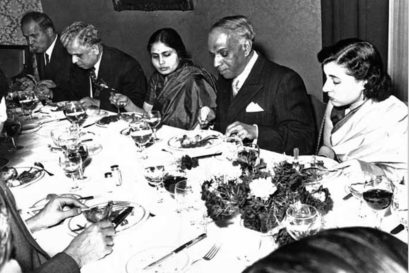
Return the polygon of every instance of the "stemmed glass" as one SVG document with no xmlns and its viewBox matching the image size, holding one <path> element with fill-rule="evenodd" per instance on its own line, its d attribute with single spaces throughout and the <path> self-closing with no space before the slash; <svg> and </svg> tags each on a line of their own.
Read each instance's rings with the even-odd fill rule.
<svg viewBox="0 0 409 273">
<path fill-rule="evenodd" d="M 392 201 L 393 193 L 393 189 L 392 182 L 385 176 L 376 176 L 376 177 L 366 182 L 364 186 L 363 198 L 367 204 L 374 212 L 376 217 L 376 221 L 375 228 L 380 229 L 381 224 L 385 213 L 387 208 L 391 205 Z"/>
<path fill-rule="evenodd" d="M 286 214 L 284 221 L 285 226 L 288 233 L 296 240 L 309 236 L 316 234 L 321 228 L 322 224 L 321 219 L 321 215 L 315 207 L 305 204 L 297 203 L 292 205 L 287 209 Z"/>
<path fill-rule="evenodd" d="M 152 130 L 148 123 L 144 121 L 140 121 L 138 122 L 134 122 L 130 123 L 130 135 L 134 141 L 138 148 L 138 151 L 141 152 L 143 151 L 146 145 L 147 144 L 148 144 L 152 137 Z"/>
<path fill-rule="evenodd" d="M 393 191 L 393 195 L 391 209 L 393 214 L 397 216 L 401 225 L 403 225 L 406 229 L 407 231 L 408 227 L 408 190 L 407 185 L 399 183 L 395 184 L 394 183 Z"/>
<path fill-rule="evenodd" d="M 72 181 L 71 191 L 73 192 L 79 190 L 79 186 L 76 173 L 80 172 L 82 161 L 80 153 L 75 151 L 73 151 L 67 152 L 69 151 L 62 153 L 59 159 L 59 164 L 64 171 L 67 176 L 71 177 Z"/>
<path fill-rule="evenodd" d="M 161 116 L 160 111 L 159 111 L 153 110 L 155 111 L 150 111 L 144 114 L 144 120 L 150 125 L 153 130 L 153 134 L 154 140 L 157 140 L 157 138 L 156 134 L 157 128 L 161 121 Z"/>
<path fill-rule="evenodd" d="M 32 112 L 36 106 L 37 102 L 37 99 L 34 93 L 35 92 L 27 91 L 20 91 L 19 93 L 18 91 L 18 96 L 19 102 L 22 108 L 23 112 L 23 113 L 27 112 L 30 120 L 31 118 L 32 120 Z"/>
<path fill-rule="evenodd" d="M 65 104 L 63 111 L 66 117 L 71 123 L 73 128 L 79 132 L 80 127 L 87 117 L 86 111 L 84 107 L 82 106 L 80 102 L 76 101 L 70 101 Z"/>
<path fill-rule="evenodd" d="M 160 196 L 158 200 L 157 203 L 162 203 L 163 199 L 161 196 L 163 194 L 164 190 L 163 180 L 165 173 L 165 167 L 162 165 L 158 165 L 154 166 L 151 166 L 145 167 L 144 172 L 145 177 L 148 182 L 148 184 L 154 187 Z"/>
</svg>

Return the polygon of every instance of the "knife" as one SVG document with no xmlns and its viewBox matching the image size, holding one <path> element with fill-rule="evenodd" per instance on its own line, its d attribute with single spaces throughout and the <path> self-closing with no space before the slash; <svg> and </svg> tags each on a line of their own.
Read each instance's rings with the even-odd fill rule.
<svg viewBox="0 0 409 273">
<path fill-rule="evenodd" d="M 201 159 L 210 157 L 222 155 L 222 153 L 220 152 L 216 153 L 214 153 L 205 155 L 197 156 L 192 157 L 192 159 Z"/>
<path fill-rule="evenodd" d="M 65 118 L 54 119 L 46 120 L 39 123 L 42 125 L 46 123 L 53 122 L 61 121 L 66 120 L 67 120 L 66 116 Z"/>
<path fill-rule="evenodd" d="M 115 230 L 126 218 L 132 211 L 134 207 L 130 206 L 131 207 L 128 207 L 124 210 L 117 216 L 112 220 L 112 222 L 114 225 Z"/>
<path fill-rule="evenodd" d="M 159 259 L 155 261 L 143 268 L 143 270 L 145 270 L 159 264 L 171 256 L 195 244 L 208 236 L 206 235 L 208 234 L 204 233 L 178 247 L 171 252 L 167 254 Z"/>
<path fill-rule="evenodd" d="M 400 224 L 398 225 L 393 229 L 392 229 L 390 233 L 394 235 L 399 233 L 400 232 L 404 229 L 404 225 Z"/>
</svg>

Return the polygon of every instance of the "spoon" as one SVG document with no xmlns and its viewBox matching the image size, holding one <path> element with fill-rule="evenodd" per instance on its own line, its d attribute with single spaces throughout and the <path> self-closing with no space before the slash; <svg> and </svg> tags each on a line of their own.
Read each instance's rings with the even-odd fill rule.
<svg viewBox="0 0 409 273">
<path fill-rule="evenodd" d="M 35 162 L 34 165 L 35 166 L 39 167 L 40 168 L 44 171 L 50 176 L 53 176 L 54 174 L 48 171 L 44 168 L 43 164 L 39 162 Z"/>
</svg>

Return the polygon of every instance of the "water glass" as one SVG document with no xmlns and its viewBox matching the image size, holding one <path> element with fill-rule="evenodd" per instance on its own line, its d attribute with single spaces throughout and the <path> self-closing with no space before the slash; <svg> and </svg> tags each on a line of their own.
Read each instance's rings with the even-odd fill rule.
<svg viewBox="0 0 409 273">
<path fill-rule="evenodd" d="M 137 149 L 141 152 L 142 152 L 147 144 L 151 141 L 152 135 L 152 130 L 148 123 L 144 121 L 140 121 L 138 122 L 134 122 L 130 123 L 130 135 L 139 149 Z"/>
<path fill-rule="evenodd" d="M 76 101 L 71 101 L 66 103 L 64 107 L 63 112 L 66 117 L 71 123 L 73 128 L 75 128 L 78 132 L 80 128 L 80 127 L 86 119 L 87 118 L 87 114 L 85 109 L 81 104 L 80 102 Z"/>
<path fill-rule="evenodd" d="M 161 119 L 161 116 L 160 111 L 153 110 L 155 111 L 150 111 L 145 114 L 143 118 L 151 127 L 153 131 L 153 134 L 154 140 L 157 140 L 157 138 L 156 134 L 157 128 L 160 123 Z"/>
<path fill-rule="evenodd" d="M 23 111 L 23 113 L 27 113 L 27 114 L 29 117 L 29 119 L 32 119 L 32 112 L 35 108 L 37 104 L 37 99 L 34 93 L 35 92 L 27 91 L 20 91 L 19 93 L 18 91 L 18 96 L 19 102 Z"/>
<path fill-rule="evenodd" d="M 77 178 L 78 173 L 80 170 L 82 163 L 81 155 L 78 153 L 73 152 L 69 153 L 67 152 L 63 152 L 65 153 L 62 153 L 59 159 L 59 164 L 61 168 L 62 168 L 66 175 L 72 179 L 71 191 L 74 192 L 80 189 Z"/>
<path fill-rule="evenodd" d="M 310 205 L 298 203 L 290 206 L 286 211 L 285 222 L 285 226 L 290 236 L 297 240 L 309 236 L 316 234 L 321 228 L 322 223 L 320 214 L 316 208 Z"/>
<path fill-rule="evenodd" d="M 153 166 L 149 166 L 144 168 L 144 175 L 149 185 L 155 187 L 156 190 L 159 195 L 159 199 L 157 200 L 158 204 L 163 202 L 163 198 L 162 197 L 164 193 L 164 189 L 163 180 L 165 173 L 165 167 L 162 165 L 155 165 Z"/>
</svg>

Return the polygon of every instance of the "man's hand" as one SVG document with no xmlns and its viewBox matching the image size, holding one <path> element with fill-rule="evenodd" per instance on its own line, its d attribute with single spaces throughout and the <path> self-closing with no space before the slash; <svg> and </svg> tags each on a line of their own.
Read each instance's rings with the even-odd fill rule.
<svg viewBox="0 0 409 273">
<path fill-rule="evenodd" d="M 84 108 L 87 108 L 91 106 L 95 106 L 99 108 L 100 106 L 100 100 L 88 97 L 87 97 L 80 99 L 80 102 Z"/>
<path fill-rule="evenodd" d="M 258 130 L 257 126 L 253 125 L 251 125 L 236 121 L 228 126 L 226 129 L 226 133 L 224 134 L 227 136 L 236 135 L 242 140 L 246 138 L 251 139 L 256 139 L 258 136 Z"/>
<path fill-rule="evenodd" d="M 59 223 L 65 219 L 71 217 L 78 215 L 82 212 L 81 208 L 86 208 L 86 206 L 74 198 L 68 197 L 55 197 L 50 199 L 46 206 L 36 215 L 32 217 L 27 220 L 27 224 L 30 230 L 34 232 L 35 231 L 52 226 Z"/>
<path fill-rule="evenodd" d="M 35 93 L 39 100 L 48 100 L 53 98 L 53 92 L 48 86 L 44 85 L 40 85 L 36 90 L 36 92 Z"/>
<path fill-rule="evenodd" d="M 216 116 L 214 111 L 210 108 L 206 106 L 203 106 L 199 111 L 198 121 L 200 125 L 201 128 L 206 127 L 208 126 L 209 122 L 210 122 L 215 119 Z"/>
<path fill-rule="evenodd" d="M 63 251 L 67 254 L 73 258 L 77 263 L 81 267 L 88 263 L 102 258 L 111 253 L 114 243 L 113 238 L 115 234 L 115 231 L 112 223 L 108 221 L 101 221 L 86 228 L 83 232 L 73 239 L 69 246 Z"/>
</svg>

